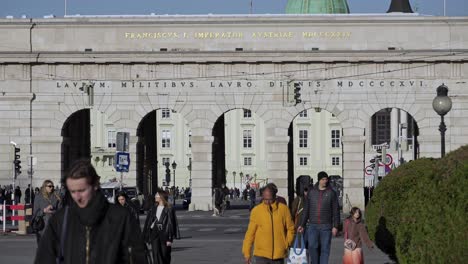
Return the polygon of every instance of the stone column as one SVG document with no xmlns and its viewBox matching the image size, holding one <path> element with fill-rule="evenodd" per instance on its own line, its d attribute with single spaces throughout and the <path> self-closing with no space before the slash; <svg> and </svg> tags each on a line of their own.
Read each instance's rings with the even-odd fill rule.
<svg viewBox="0 0 468 264">
<path fill-rule="evenodd" d="M 408 150 L 407 137 L 407 127 L 409 126 L 407 118 L 407 112 L 400 110 L 400 123 L 406 127 L 402 127 L 401 132 L 401 145 L 402 151 L 406 151 L 405 152 Z"/>
<path fill-rule="evenodd" d="M 392 150 L 396 150 L 398 149 L 399 125 L 399 116 L 398 114 L 400 110 L 396 108 L 392 108 L 391 115 L 391 142 L 389 142 L 390 148 Z"/>
<path fill-rule="evenodd" d="M 347 136 L 342 137 L 343 147 L 343 169 L 344 173 L 343 178 L 343 187 L 344 191 L 343 200 L 343 211 L 348 213 L 352 206 L 357 206 L 364 210 L 365 205 L 364 192 L 363 187 L 364 189 L 364 146 L 365 140 L 364 136 L 358 135 L 347 135 L 346 129 L 343 134 Z"/>
<path fill-rule="evenodd" d="M 33 167 L 34 173 L 32 178 L 34 187 L 41 187 L 44 180 L 49 179 L 53 181 L 55 185 L 59 185 L 60 186 L 62 174 L 67 173 L 62 171 L 63 163 L 62 157 L 63 153 L 62 146 L 63 139 L 58 132 L 57 134 L 48 136 L 42 135 L 33 136 L 32 140 L 33 148 L 33 154 L 37 161 L 37 164 Z M 28 164 L 27 160 L 23 166 L 25 173 L 28 166 L 26 165 Z"/>
<path fill-rule="evenodd" d="M 212 210 L 212 149 L 213 137 L 209 135 L 201 135 L 197 128 L 192 131 L 192 199 L 189 207 L 189 211 L 194 211 L 198 210 L 205 211 Z"/>
<path fill-rule="evenodd" d="M 266 166 L 268 182 L 273 182 L 278 188 L 278 195 L 284 197 L 288 202 L 288 145 L 289 141 L 288 130 L 289 122 L 280 120 L 276 122 L 268 122 L 266 125 L 266 134 L 267 136 L 265 141 L 266 147 Z"/>
</svg>

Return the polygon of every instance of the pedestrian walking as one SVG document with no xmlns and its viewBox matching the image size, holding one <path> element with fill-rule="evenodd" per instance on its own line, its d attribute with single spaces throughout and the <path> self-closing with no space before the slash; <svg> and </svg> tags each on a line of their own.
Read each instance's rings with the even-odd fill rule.
<svg viewBox="0 0 468 264">
<path fill-rule="evenodd" d="M 41 240 L 36 255 L 34 264 L 47 263 L 80 264 L 84 263 L 91 264 L 138 263 L 147 264 L 146 258 L 140 230 L 131 219 L 130 212 L 118 205 L 110 204 L 100 189 L 99 177 L 91 163 L 86 160 L 79 160 L 73 164 L 69 172 L 65 177 L 64 182 L 67 188 L 67 197 L 71 198 L 69 203 L 52 216 Z"/>
<path fill-rule="evenodd" d="M 244 238 L 242 251 L 246 264 L 252 263 L 251 247 L 253 243 L 254 247 L 253 255 L 257 264 L 283 264 L 288 253 L 288 249 L 293 242 L 295 233 L 294 226 L 288 207 L 285 205 L 276 201 L 277 188 L 275 184 L 269 183 L 264 188 L 262 195 L 262 203 L 251 210 L 249 226 Z"/>
<path fill-rule="evenodd" d="M 28 186 L 25 191 L 25 202 L 26 204 L 30 204 L 31 203 L 32 189 L 29 183 Z"/>
<path fill-rule="evenodd" d="M 298 228 L 298 233 L 303 233 L 305 226 L 309 222 L 307 233 L 308 239 L 307 238 L 310 259 L 310 263 L 327 264 L 329 259 L 332 235 L 336 237 L 340 220 L 338 200 L 336 192 L 328 186 L 328 174 L 322 171 L 318 173 L 318 182 L 313 188 L 308 190 L 307 198 L 304 205 L 303 216 L 300 226 Z"/>
<path fill-rule="evenodd" d="M 117 195 L 115 203 L 116 204 L 120 205 L 125 208 L 129 211 L 132 218 L 137 226 L 140 227 L 139 220 L 139 213 L 137 209 L 130 200 L 128 196 L 125 192 L 122 191 Z"/>
<path fill-rule="evenodd" d="M 37 243 L 39 243 L 48 225 L 48 223 L 53 214 L 61 207 L 61 200 L 59 196 L 55 191 L 53 182 L 50 180 L 45 180 L 43 183 L 39 194 L 35 196 L 33 211 L 33 226 L 32 224 L 33 230 L 36 234 Z M 34 223 L 39 223 L 35 225 Z"/>
<path fill-rule="evenodd" d="M 255 207 L 256 203 L 256 193 L 254 189 L 249 186 L 251 185 L 246 185 L 246 189 L 250 200 L 249 211 L 250 211 Z"/>
<path fill-rule="evenodd" d="M 220 216 L 222 212 L 222 207 L 224 200 L 224 193 L 222 189 L 217 187 L 214 188 L 214 193 L 213 197 L 214 205 L 213 212 L 214 210 L 213 216 Z"/>
<path fill-rule="evenodd" d="M 366 227 L 362 221 L 362 215 L 361 210 L 357 207 L 353 207 L 350 212 L 350 216 L 344 221 L 344 248 L 343 264 L 364 264 L 364 258 L 362 248 L 362 243 L 365 243 L 369 249 L 373 249 L 374 245 L 370 239 L 367 232 Z"/>
<path fill-rule="evenodd" d="M 22 193 L 20 187 L 21 186 L 16 186 L 15 191 L 14 189 L 14 193 L 15 199 L 14 197 L 15 204 L 20 204 L 21 202 Z"/>
<path fill-rule="evenodd" d="M 152 263 L 157 264 L 169 264 L 171 261 L 172 244 L 174 239 L 180 238 L 180 235 L 175 211 L 168 202 L 168 193 L 159 189 L 155 196 L 155 202 L 148 213 L 143 231 L 144 236 L 143 238 L 149 250 Z"/>
</svg>

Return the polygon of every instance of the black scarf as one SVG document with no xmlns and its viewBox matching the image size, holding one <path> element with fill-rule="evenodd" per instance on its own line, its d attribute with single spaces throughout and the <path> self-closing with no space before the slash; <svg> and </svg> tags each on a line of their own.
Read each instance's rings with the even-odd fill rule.
<svg viewBox="0 0 468 264">
<path fill-rule="evenodd" d="M 73 201 L 71 208 L 78 217 L 79 221 L 82 225 L 89 226 L 94 226 L 100 222 L 104 217 L 107 211 L 108 206 L 108 202 L 104 195 L 98 190 L 91 199 L 88 205 L 84 208 L 79 208 L 77 204 Z"/>
</svg>

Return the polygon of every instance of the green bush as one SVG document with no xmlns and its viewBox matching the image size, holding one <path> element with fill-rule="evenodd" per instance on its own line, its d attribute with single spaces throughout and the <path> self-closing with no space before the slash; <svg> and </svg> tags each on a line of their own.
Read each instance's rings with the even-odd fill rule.
<svg viewBox="0 0 468 264">
<path fill-rule="evenodd" d="M 370 235 L 374 237 L 376 243 L 382 250 L 401 263 L 463 263 L 468 256 L 468 228 L 466 221 L 468 214 L 468 145 L 448 154 L 445 158 L 440 160 L 422 159 L 408 163 L 400 167 L 387 176 L 376 189 L 370 203 L 367 208 L 366 219 Z M 393 247 L 389 245 L 388 241 L 393 242 Z M 388 242 L 382 244 L 379 240 Z"/>
<path fill-rule="evenodd" d="M 396 260 L 395 236 L 397 227 L 401 222 L 401 208 L 406 201 L 414 186 L 422 175 L 426 175 L 432 172 L 433 163 L 433 159 L 420 159 L 405 164 L 393 171 L 385 177 L 380 182 L 378 186 L 374 191 L 373 196 L 366 208 L 366 222 L 370 236 L 379 248 L 393 259 Z"/>
</svg>

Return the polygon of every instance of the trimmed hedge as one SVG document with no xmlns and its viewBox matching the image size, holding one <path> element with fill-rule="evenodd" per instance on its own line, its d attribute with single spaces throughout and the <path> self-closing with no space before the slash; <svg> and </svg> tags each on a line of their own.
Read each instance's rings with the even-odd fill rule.
<svg viewBox="0 0 468 264">
<path fill-rule="evenodd" d="M 410 162 L 396 169 L 381 181 L 366 209 L 366 220 L 369 230 L 369 234 L 374 240 L 379 248 L 400 263 L 464 263 L 468 255 L 468 226 L 465 222 L 468 218 L 468 145 L 448 154 L 444 159 L 437 160 L 431 159 L 421 159 Z"/>
</svg>

